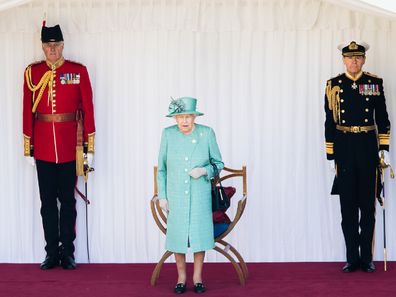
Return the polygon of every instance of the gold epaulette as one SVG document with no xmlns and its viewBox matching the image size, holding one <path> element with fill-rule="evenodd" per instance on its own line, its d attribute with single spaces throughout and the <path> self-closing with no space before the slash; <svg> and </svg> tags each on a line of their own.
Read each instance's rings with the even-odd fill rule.
<svg viewBox="0 0 396 297">
<path fill-rule="evenodd" d="M 377 77 L 379 76 L 373 74 L 369 72 L 364 72 L 365 76 L 366 75 L 380 79 L 380 77 Z"/>
</svg>

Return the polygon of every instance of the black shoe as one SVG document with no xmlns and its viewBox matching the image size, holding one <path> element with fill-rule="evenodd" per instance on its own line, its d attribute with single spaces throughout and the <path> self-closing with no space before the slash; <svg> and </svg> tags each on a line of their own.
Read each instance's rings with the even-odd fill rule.
<svg viewBox="0 0 396 297">
<path fill-rule="evenodd" d="M 203 283 L 198 283 L 194 284 L 194 292 L 200 294 L 200 293 L 204 293 L 206 290 L 205 285 L 204 287 Z"/>
<path fill-rule="evenodd" d="M 370 273 L 375 272 L 376 268 L 373 262 L 369 262 L 371 263 L 366 264 L 368 263 L 362 263 L 361 268 L 364 271 Z"/>
<path fill-rule="evenodd" d="M 353 272 L 357 270 L 359 266 L 358 264 L 350 263 L 347 262 L 342 269 L 343 272 L 348 273 Z"/>
<path fill-rule="evenodd" d="M 186 284 L 184 283 L 185 284 L 181 283 L 179 283 L 175 286 L 174 291 L 177 294 L 182 294 L 186 292 Z"/>
<path fill-rule="evenodd" d="M 55 256 L 51 256 L 47 255 L 45 259 L 40 265 L 40 269 L 45 270 L 51 269 L 54 268 L 59 265 L 59 258 Z"/>
<path fill-rule="evenodd" d="M 62 265 L 63 269 L 72 270 L 76 269 L 76 264 L 74 258 L 71 256 L 63 256 L 61 259 L 61 267 Z"/>
</svg>

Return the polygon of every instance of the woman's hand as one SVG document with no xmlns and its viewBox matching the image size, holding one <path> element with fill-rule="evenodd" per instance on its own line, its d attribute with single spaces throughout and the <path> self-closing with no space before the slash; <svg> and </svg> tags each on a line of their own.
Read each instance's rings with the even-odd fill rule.
<svg viewBox="0 0 396 297">
<path fill-rule="evenodd" d="M 207 170 L 204 168 L 202 167 L 198 167 L 193 169 L 189 172 L 189 175 L 195 179 L 197 179 L 204 175 L 207 175 Z"/>
<path fill-rule="evenodd" d="M 167 199 L 160 199 L 159 202 L 159 204 L 162 210 L 167 213 L 169 212 L 168 203 Z"/>
</svg>

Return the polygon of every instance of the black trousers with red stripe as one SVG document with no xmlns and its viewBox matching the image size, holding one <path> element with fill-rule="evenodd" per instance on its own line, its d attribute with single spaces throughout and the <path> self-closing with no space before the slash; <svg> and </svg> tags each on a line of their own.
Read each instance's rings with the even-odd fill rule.
<svg viewBox="0 0 396 297">
<path fill-rule="evenodd" d="M 41 203 L 41 213 L 46 243 L 45 249 L 48 255 L 57 257 L 60 256 L 73 256 L 74 250 L 74 246 L 73 242 L 76 238 L 75 227 L 77 213 L 75 206 L 76 202 L 74 194 L 74 190 L 76 179 L 76 165 L 75 161 L 59 164 L 44 161 L 36 160 L 39 187 Z M 58 200 L 60 205 L 58 210 Z"/>
<path fill-rule="evenodd" d="M 376 135 L 374 131 L 356 134 L 350 133 L 345 133 L 338 131 L 336 137 L 334 145 L 335 160 L 337 165 L 337 170 L 338 190 L 340 197 L 342 220 L 341 224 L 346 244 L 346 254 L 348 262 L 354 264 L 362 263 L 367 264 L 372 261 L 372 250 L 373 236 L 375 225 L 376 181 L 376 175 L 378 163 L 378 147 Z"/>
</svg>

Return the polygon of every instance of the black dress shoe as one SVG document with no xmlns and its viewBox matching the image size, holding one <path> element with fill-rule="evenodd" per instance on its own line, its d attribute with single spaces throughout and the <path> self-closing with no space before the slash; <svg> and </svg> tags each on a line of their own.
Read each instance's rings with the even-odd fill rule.
<svg viewBox="0 0 396 297">
<path fill-rule="evenodd" d="M 59 265 L 59 258 L 54 256 L 51 256 L 47 255 L 45 259 L 40 265 L 40 269 L 45 270 L 46 270 L 54 268 Z"/>
<path fill-rule="evenodd" d="M 369 262 L 371 263 L 362 263 L 361 268 L 363 271 L 368 272 L 370 273 L 375 272 L 376 268 L 373 262 Z"/>
<path fill-rule="evenodd" d="M 61 267 L 62 265 L 63 269 L 72 270 L 76 269 L 76 264 L 74 258 L 71 256 L 63 256 L 61 259 Z"/>
<path fill-rule="evenodd" d="M 194 292 L 200 294 L 200 293 L 204 293 L 206 290 L 205 285 L 204 287 L 203 283 L 198 283 L 194 284 Z"/>
<path fill-rule="evenodd" d="M 354 263 L 349 263 L 347 262 L 342 269 L 343 272 L 348 273 L 356 271 L 358 269 L 359 265 Z"/>
<path fill-rule="evenodd" d="M 179 283 L 175 286 L 174 291 L 177 294 L 182 294 L 186 292 L 186 284 L 184 283 Z"/>
</svg>

